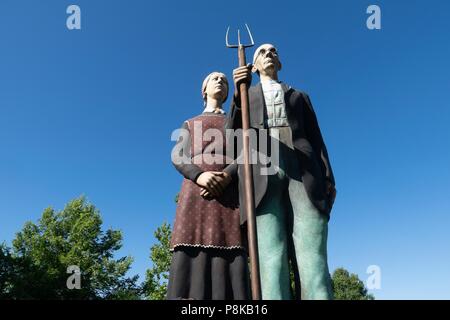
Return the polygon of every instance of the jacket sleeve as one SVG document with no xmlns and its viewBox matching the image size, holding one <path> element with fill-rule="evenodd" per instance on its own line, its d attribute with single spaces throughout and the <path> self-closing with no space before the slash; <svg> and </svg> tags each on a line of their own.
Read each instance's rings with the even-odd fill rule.
<svg viewBox="0 0 450 320">
<path fill-rule="evenodd" d="M 329 181 L 334 185 L 335 185 L 334 177 L 327 150 L 320 130 L 316 115 L 313 108 L 311 101 L 309 97 L 306 93 L 302 93 L 306 106 L 304 116 L 305 114 L 305 124 L 306 134 L 313 148 L 317 155 L 320 155 L 321 160 L 325 178 Z"/>
<path fill-rule="evenodd" d="M 227 120 L 225 124 L 225 130 L 233 130 L 242 129 L 242 115 L 241 111 L 239 98 L 234 94 Z M 239 141 L 234 141 L 234 158 L 233 162 L 226 167 L 223 171 L 227 173 L 234 179 L 236 177 L 237 179 L 238 167 L 238 163 L 237 159 L 241 156 L 242 150 L 238 150 L 237 146 L 241 144 L 237 142 Z"/>
<path fill-rule="evenodd" d="M 237 174 L 238 166 L 236 160 L 233 160 L 233 162 L 223 169 L 223 172 L 225 172 L 234 180 L 236 177 L 237 179 Z"/>
<path fill-rule="evenodd" d="M 185 178 L 190 180 L 196 182 L 197 178 L 204 172 L 201 168 L 194 164 L 192 164 L 191 153 L 191 140 L 189 130 L 188 122 L 184 122 L 182 126 L 180 131 L 180 135 L 175 146 L 172 151 L 172 163 L 175 167 Z"/>
<path fill-rule="evenodd" d="M 233 94 L 233 99 L 230 107 L 230 111 L 225 125 L 225 129 L 242 129 L 242 116 L 239 98 L 234 95 Z"/>
</svg>

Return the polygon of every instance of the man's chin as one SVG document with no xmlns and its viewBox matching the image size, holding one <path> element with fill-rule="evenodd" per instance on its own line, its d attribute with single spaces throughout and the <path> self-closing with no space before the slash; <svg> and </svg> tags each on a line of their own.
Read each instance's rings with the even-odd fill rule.
<svg viewBox="0 0 450 320">
<path fill-rule="evenodd" d="M 275 69 L 275 65 L 273 63 L 269 63 L 271 64 L 265 65 L 264 69 L 265 73 L 269 73 L 273 71 Z"/>
</svg>

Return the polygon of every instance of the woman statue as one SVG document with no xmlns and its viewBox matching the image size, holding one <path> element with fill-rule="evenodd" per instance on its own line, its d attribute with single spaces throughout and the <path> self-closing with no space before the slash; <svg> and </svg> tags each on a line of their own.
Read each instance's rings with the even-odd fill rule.
<svg viewBox="0 0 450 320">
<path fill-rule="evenodd" d="M 205 107 L 203 113 L 184 122 L 179 139 L 172 155 L 172 161 L 175 167 L 184 177 L 178 201 L 174 226 L 171 241 L 171 249 L 173 253 L 169 276 L 167 299 L 232 300 L 248 299 L 248 273 L 247 256 L 241 233 L 239 211 L 238 207 L 237 166 L 229 163 L 233 160 L 225 155 L 227 147 L 224 128 L 226 118 L 222 106 L 228 95 L 228 82 L 224 73 L 214 72 L 206 77 L 201 88 Z"/>
</svg>

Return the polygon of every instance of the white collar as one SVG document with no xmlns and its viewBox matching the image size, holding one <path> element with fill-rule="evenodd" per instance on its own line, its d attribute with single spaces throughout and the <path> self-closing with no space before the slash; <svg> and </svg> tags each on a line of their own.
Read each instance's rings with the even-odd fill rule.
<svg viewBox="0 0 450 320">
<path fill-rule="evenodd" d="M 216 113 L 216 109 L 213 106 L 207 105 L 204 110 L 203 113 L 209 112 L 212 113 Z M 223 109 L 219 109 L 219 112 L 220 114 L 224 114 L 225 113 Z"/>
<path fill-rule="evenodd" d="M 270 79 L 268 80 L 262 80 L 260 81 L 262 85 L 266 85 L 281 84 L 281 81 Z"/>
</svg>

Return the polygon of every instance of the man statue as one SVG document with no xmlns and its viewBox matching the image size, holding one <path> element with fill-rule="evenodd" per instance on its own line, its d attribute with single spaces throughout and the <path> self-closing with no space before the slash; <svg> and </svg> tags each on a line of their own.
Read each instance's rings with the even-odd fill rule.
<svg viewBox="0 0 450 320">
<path fill-rule="evenodd" d="M 282 67 L 276 48 L 270 44 L 265 44 L 256 49 L 253 59 L 253 64 L 237 68 L 233 72 L 235 92 L 226 128 L 233 129 L 242 128 L 240 101 L 238 86 L 242 82 L 251 83 L 251 72 L 258 73 L 261 83 L 249 88 L 250 128 L 256 131 L 258 136 L 263 131 L 268 133 L 268 141 L 277 138 L 279 145 L 275 174 L 263 174 L 261 169 L 264 165 L 259 162 L 252 168 L 255 194 L 255 208 L 262 294 L 262 299 L 291 299 L 289 261 L 294 265 L 294 272 L 300 278 L 302 299 L 332 299 L 331 281 L 327 261 L 327 239 L 329 218 L 336 194 L 334 177 L 328 156 L 315 113 L 308 95 L 279 81 L 278 74 Z M 245 222 L 246 216 L 243 200 L 243 168 L 239 166 L 241 222 Z M 272 155 L 278 150 L 271 150 Z"/>
</svg>

